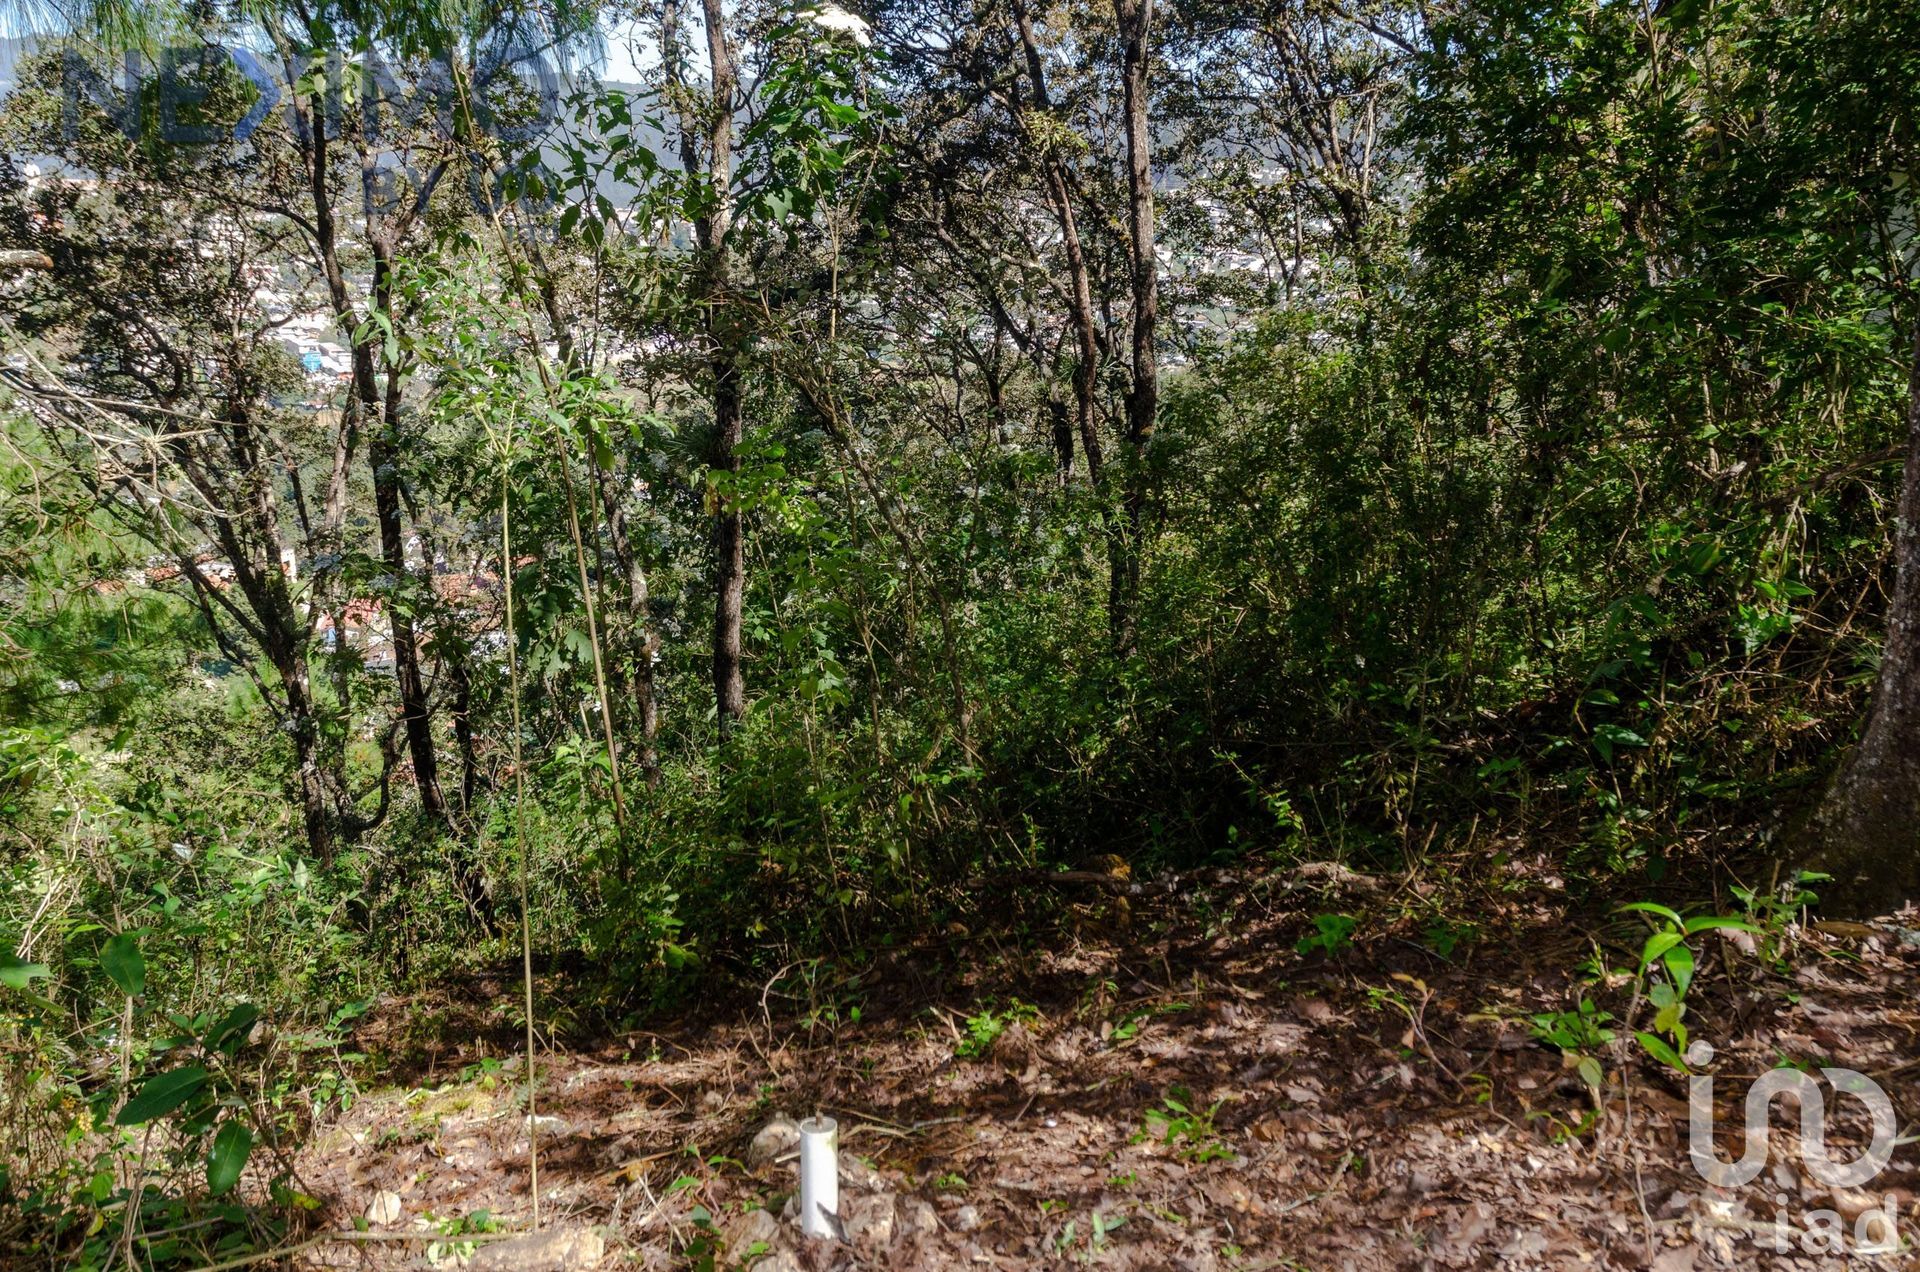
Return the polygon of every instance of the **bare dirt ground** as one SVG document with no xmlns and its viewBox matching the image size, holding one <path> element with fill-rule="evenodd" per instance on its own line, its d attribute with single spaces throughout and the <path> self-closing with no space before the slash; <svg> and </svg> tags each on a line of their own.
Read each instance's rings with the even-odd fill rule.
<svg viewBox="0 0 1920 1272">
<path fill-rule="evenodd" d="M 1654 1268 L 1910 1266 L 1910 1254 L 1848 1255 L 1831 1230 L 1878 1206 L 1911 1251 L 1920 1223 L 1913 1145 L 1861 1189 L 1827 1188 L 1804 1165 L 1791 1108 L 1775 1102 L 1769 1168 L 1742 1189 L 1711 1188 L 1688 1163 L 1687 1078 L 1647 1057 L 1625 1029 L 1595 1052 L 1607 1076 L 1597 1100 L 1563 1053 L 1537 1039 L 1528 1018 L 1573 1007 L 1584 993 L 1620 1016 L 1632 1002 L 1629 978 L 1591 986 L 1584 962 L 1630 967 L 1648 929 L 1631 916 L 1577 916 L 1543 870 L 1471 898 L 1472 935 L 1446 961 L 1431 949 L 1435 899 L 1413 880 L 1359 892 L 1301 893 L 1280 873 L 1133 904 L 1127 931 L 1103 903 L 1036 948 L 954 930 L 946 948 L 897 952 L 858 971 L 792 967 L 761 996 L 540 1058 L 537 1124 L 530 1127 L 518 1058 L 498 1059 L 513 1033 L 517 988 L 386 1004 L 363 1040 L 370 1052 L 397 1046 L 409 1017 L 431 1007 L 453 1022 L 405 1084 L 371 1091 L 313 1139 L 300 1164 L 323 1227 L 364 1227 L 375 1240 L 321 1244 L 302 1256 L 307 1267 L 475 1266 L 850 1268 Z M 1910 915 L 1876 924 L 1781 930 L 1785 956 L 1770 961 L 1765 941 L 1703 933 L 1687 1020 L 1714 1047 L 1719 1157 L 1737 1157 L 1741 1101 L 1750 1079 L 1782 1063 L 1855 1068 L 1885 1087 L 1907 1136 L 1918 1113 L 1920 922 Z M 781 1213 L 796 1187 L 788 1119 L 821 1111 L 840 1122 L 846 1241 L 807 1241 Z M 542 1253 L 461 1233 L 529 1227 L 528 1131 L 538 1132 L 542 1225 L 588 1242 Z M 1829 1093 L 1829 1153 L 1851 1161 L 1869 1139 L 1864 1105 Z M 1299 953 L 1316 913 L 1359 916 L 1353 946 Z M 565 1001 L 566 984 L 547 980 L 542 1001 Z M 1868 1216 L 1865 1235 L 1883 1239 L 1885 1220 Z"/>
</svg>

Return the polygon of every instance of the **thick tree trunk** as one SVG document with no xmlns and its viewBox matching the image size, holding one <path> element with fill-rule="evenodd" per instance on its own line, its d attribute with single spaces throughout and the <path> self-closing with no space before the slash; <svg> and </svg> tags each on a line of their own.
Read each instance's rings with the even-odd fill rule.
<svg viewBox="0 0 1920 1272">
<path fill-rule="evenodd" d="M 1808 826 L 1807 857 L 1810 867 L 1835 876 L 1829 883 L 1814 885 L 1828 913 L 1878 914 L 1920 897 L 1920 323 L 1917 319 L 1910 371 L 1906 455 L 1893 535 L 1894 579 L 1881 658 L 1864 733 Z"/>
<path fill-rule="evenodd" d="M 1158 395 L 1155 337 L 1158 313 L 1155 208 L 1152 181 L 1148 81 L 1153 0 L 1115 0 L 1115 12 L 1123 42 L 1123 96 L 1128 154 L 1132 369 L 1126 404 L 1130 456 L 1124 501 L 1124 525 L 1114 539 L 1110 601 L 1110 620 L 1115 651 L 1126 656 L 1137 646 L 1137 616 L 1142 522 L 1146 495 L 1144 460 L 1154 434 Z"/>
</svg>

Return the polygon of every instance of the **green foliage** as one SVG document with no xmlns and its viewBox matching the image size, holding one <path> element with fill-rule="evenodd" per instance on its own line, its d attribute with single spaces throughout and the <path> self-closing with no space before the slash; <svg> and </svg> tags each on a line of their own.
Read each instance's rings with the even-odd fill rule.
<svg viewBox="0 0 1920 1272">
<path fill-rule="evenodd" d="M 964 1036 L 954 1045 L 954 1056 L 963 1059 L 976 1059 L 986 1056 L 1003 1033 L 1013 1024 L 1038 1019 L 1038 1008 L 1011 998 L 1004 1008 L 986 1007 L 967 1018 Z"/>
<path fill-rule="evenodd" d="M 1176 1086 L 1162 1101 L 1162 1106 L 1146 1113 L 1144 1128 L 1133 1137 L 1136 1143 L 1151 1139 L 1170 1147 L 1176 1147 L 1179 1158 L 1194 1164 L 1233 1159 L 1238 1155 L 1220 1139 L 1215 1124 L 1215 1118 L 1225 1101 L 1218 1101 L 1201 1111 L 1187 1090 Z"/>
<path fill-rule="evenodd" d="M 1314 931 L 1300 938 L 1294 947 L 1302 954 L 1319 953 L 1327 957 L 1336 957 L 1351 947 L 1353 934 L 1359 926 L 1356 918 L 1342 914 L 1321 914 L 1313 917 Z"/>
<path fill-rule="evenodd" d="M 0 164 L 0 236 L 55 259 L 0 288 L 9 358 L 0 480 L 0 986 L 10 1037 L 6 1132 L 30 1255 L 103 1254 L 132 1229 L 202 1234 L 134 1253 L 153 1265 L 219 1262 L 295 1208 L 284 1151 L 356 1090 L 352 1028 L 381 990 L 515 964 L 522 919 L 543 967 L 595 969 L 534 1014 L 558 1032 L 604 1026 L 723 978 L 767 987 L 822 1031 L 860 1026 L 877 946 L 1053 928 L 1058 898 L 1001 883 L 1115 854 L 1141 877 L 1202 864 L 1334 862 L 1417 873 L 1438 853 L 1484 862 L 1488 886 L 1516 888 L 1521 842 L 1583 902 L 1704 880 L 1703 860 L 1773 849 L 1759 828 L 1814 792 L 1856 726 L 1878 659 L 1893 487 L 1910 402 L 1920 18 L 1892 0 L 1771 4 L 1487 0 L 1430 14 L 1392 5 L 1302 14 L 1316 39 L 1242 42 L 1261 14 L 1171 24 L 1153 53 L 1162 245 L 1161 391 L 1152 446 L 1127 446 L 1129 299 L 1107 26 L 1049 15 L 1035 51 L 1057 92 L 1008 105 L 1016 37 L 875 51 L 783 6 L 730 15 L 747 67 L 735 101 L 703 102 L 696 72 L 659 97 L 582 87 L 561 141 L 420 135 L 448 164 L 399 233 L 308 260 L 320 213 L 367 229 L 363 190 L 312 190 L 299 130 L 275 114 L 250 148 L 124 136 L 98 104 L 63 105 L 53 56 L 29 57 L 0 125 L 7 146 L 101 178 L 86 184 Z M 1636 903 L 1630 1008 L 1598 992 L 1530 1024 L 1598 1093 L 1616 1030 L 1678 1070 L 1711 930 L 1748 932 L 1777 967 L 1814 878 L 1736 892 L 1738 919 Z M 303 18 L 217 4 L 176 15 L 209 41 L 268 27 L 294 45 L 457 55 L 478 35 L 460 17 L 404 7 Z M 259 295 L 338 269 L 348 297 L 294 296 L 375 368 L 375 404 L 294 366 Z M 740 518 L 745 718 L 721 722 L 713 682 L 717 527 Z M 1213 1115 L 1174 1092 L 1144 1133 L 1195 1162 L 1227 1157 Z M 391 636 L 402 618 L 420 637 L 425 751 L 409 750 Z M 1274 177 L 1259 156 L 1295 152 L 1298 101 L 1355 156 Z M 1079 365 L 1062 212 L 1084 235 L 1097 366 Z M 1035 1008 L 1015 1000 L 969 1017 L 954 1053 L 977 1058 Z M 1343 958 L 1362 920 L 1319 912 L 1295 950 Z M 1444 960 L 1479 938 L 1476 923 L 1439 912 L 1414 921 Z M 131 1196 L 127 1163 L 150 1134 L 163 1170 Z M 206 111 L 239 107 L 244 85 L 214 68 Z M 1116 1044 L 1178 1004 L 1116 1010 Z M 1091 449 L 1072 421 L 1082 370 L 1091 373 Z M 729 168 L 701 128 L 738 121 Z M 203 557 L 233 574 L 189 585 L 176 572 Z M 1137 640 L 1114 640 L 1115 599 L 1127 601 Z M 722 397 L 745 404 L 739 438 L 722 428 Z M 381 523 L 418 541 L 394 562 Z"/>
<path fill-rule="evenodd" d="M 1688 1030 L 1684 1021 L 1687 995 L 1693 984 L 1699 955 L 1689 941 L 1698 934 L 1715 931 L 1758 931 L 1752 924 L 1728 916 L 1698 916 L 1686 919 L 1668 907 L 1646 901 L 1620 906 L 1621 912 L 1647 915 L 1654 930 L 1646 939 L 1635 964 L 1629 969 L 1655 1012 L 1651 1030 L 1637 1030 L 1635 1036 L 1642 1049 L 1659 1062 L 1684 1073 L 1687 1069 L 1684 1057 L 1688 1044 Z"/>
<path fill-rule="evenodd" d="M 1581 1079 L 1597 1099 L 1604 1080 L 1604 1071 L 1597 1053 L 1613 1042 L 1616 1033 L 1606 1026 L 1614 1019 L 1612 1014 L 1597 1007 L 1591 998 L 1582 998 L 1575 1008 L 1556 1012 L 1535 1014 L 1530 1019 L 1530 1027 L 1535 1038 L 1557 1049 L 1573 1063 Z"/>
</svg>

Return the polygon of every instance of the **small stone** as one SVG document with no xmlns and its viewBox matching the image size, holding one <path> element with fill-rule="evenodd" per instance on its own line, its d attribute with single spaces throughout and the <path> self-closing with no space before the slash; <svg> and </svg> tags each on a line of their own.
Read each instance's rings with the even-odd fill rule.
<svg viewBox="0 0 1920 1272">
<path fill-rule="evenodd" d="M 572 1272 L 597 1266 L 605 1255 L 605 1241 L 598 1233 L 586 1228 L 550 1230 L 480 1247 L 468 1264 L 472 1272 Z"/>
<path fill-rule="evenodd" d="M 961 1232 L 968 1232 L 977 1229 L 981 1224 L 981 1217 L 975 1205 L 968 1204 L 961 1207 L 955 1212 L 952 1218 L 952 1225 L 955 1230 Z"/>
<path fill-rule="evenodd" d="M 366 1210 L 366 1218 L 371 1225 L 386 1226 L 391 1225 L 399 1219 L 402 1211 L 402 1203 L 398 1194 L 390 1190 L 379 1190 Z"/>
<path fill-rule="evenodd" d="M 791 1118 L 776 1116 L 757 1132 L 748 1146 L 746 1160 L 749 1166 L 755 1168 L 771 1165 L 781 1156 L 797 1148 L 800 1137 L 798 1125 Z"/>
<path fill-rule="evenodd" d="M 757 1243 L 769 1249 L 774 1245 L 778 1234 L 778 1221 L 766 1209 L 754 1208 L 736 1217 L 725 1226 L 724 1235 L 729 1254 L 736 1257 L 747 1255 Z"/>
</svg>

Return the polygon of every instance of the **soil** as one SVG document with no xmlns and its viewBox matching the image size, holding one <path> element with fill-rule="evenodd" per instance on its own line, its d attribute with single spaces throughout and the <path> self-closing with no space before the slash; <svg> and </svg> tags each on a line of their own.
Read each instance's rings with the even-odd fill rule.
<svg viewBox="0 0 1920 1272">
<path fill-rule="evenodd" d="M 1593 981 L 1591 960 L 1631 970 L 1650 928 L 1642 915 L 1580 913 L 1542 863 L 1462 899 L 1409 879 L 1302 891 L 1281 871 L 1163 896 L 1077 906 L 1053 935 L 1013 942 L 955 927 L 941 945 L 893 952 L 856 970 L 802 963 L 742 1000 L 594 1042 L 542 1052 L 531 1124 L 511 1008 L 519 988 L 384 1004 L 360 1042 L 378 1054 L 430 1009 L 447 1021 L 425 1071 L 362 1097 L 313 1137 L 300 1162 L 301 1185 L 322 1202 L 316 1224 L 394 1239 L 322 1243 L 301 1255 L 306 1267 L 454 1266 L 478 1250 L 489 1267 L 513 1264 L 458 1232 L 529 1229 L 529 1133 L 536 1135 L 542 1229 L 589 1229 L 606 1243 L 601 1267 L 916 1268 L 1651 1268 L 1907 1266 L 1909 1255 L 1843 1255 L 1856 1230 L 1883 1239 L 1888 1215 L 1909 1250 L 1920 1227 L 1912 1146 L 1861 1188 L 1828 1188 L 1805 1165 L 1791 1101 L 1774 1101 L 1769 1166 L 1744 1188 L 1714 1188 L 1689 1164 L 1687 1076 L 1650 1056 L 1618 1018 L 1613 1039 L 1587 1048 L 1604 1077 L 1596 1094 L 1574 1056 L 1538 1039 L 1531 1017 L 1575 1009 L 1583 996 L 1644 1030 L 1653 1017 L 1625 973 Z M 1857 1069 L 1884 1088 L 1910 1134 L 1920 1062 L 1920 920 L 1909 914 L 1874 923 L 1699 934 L 1686 1022 L 1712 1047 L 1718 1157 L 1737 1157 L 1742 1099 L 1751 1079 L 1780 1064 Z M 841 1129 L 843 1240 L 807 1240 L 787 1217 L 796 1186 L 788 1118 L 832 1115 Z M 1861 1155 L 1870 1137 L 1865 1105 L 1827 1091 L 1828 1153 L 1843 1163 Z M 1352 938 L 1299 947 L 1329 913 L 1356 917 Z M 540 981 L 542 1003 L 564 1004 L 569 986 L 557 973 Z"/>
</svg>

